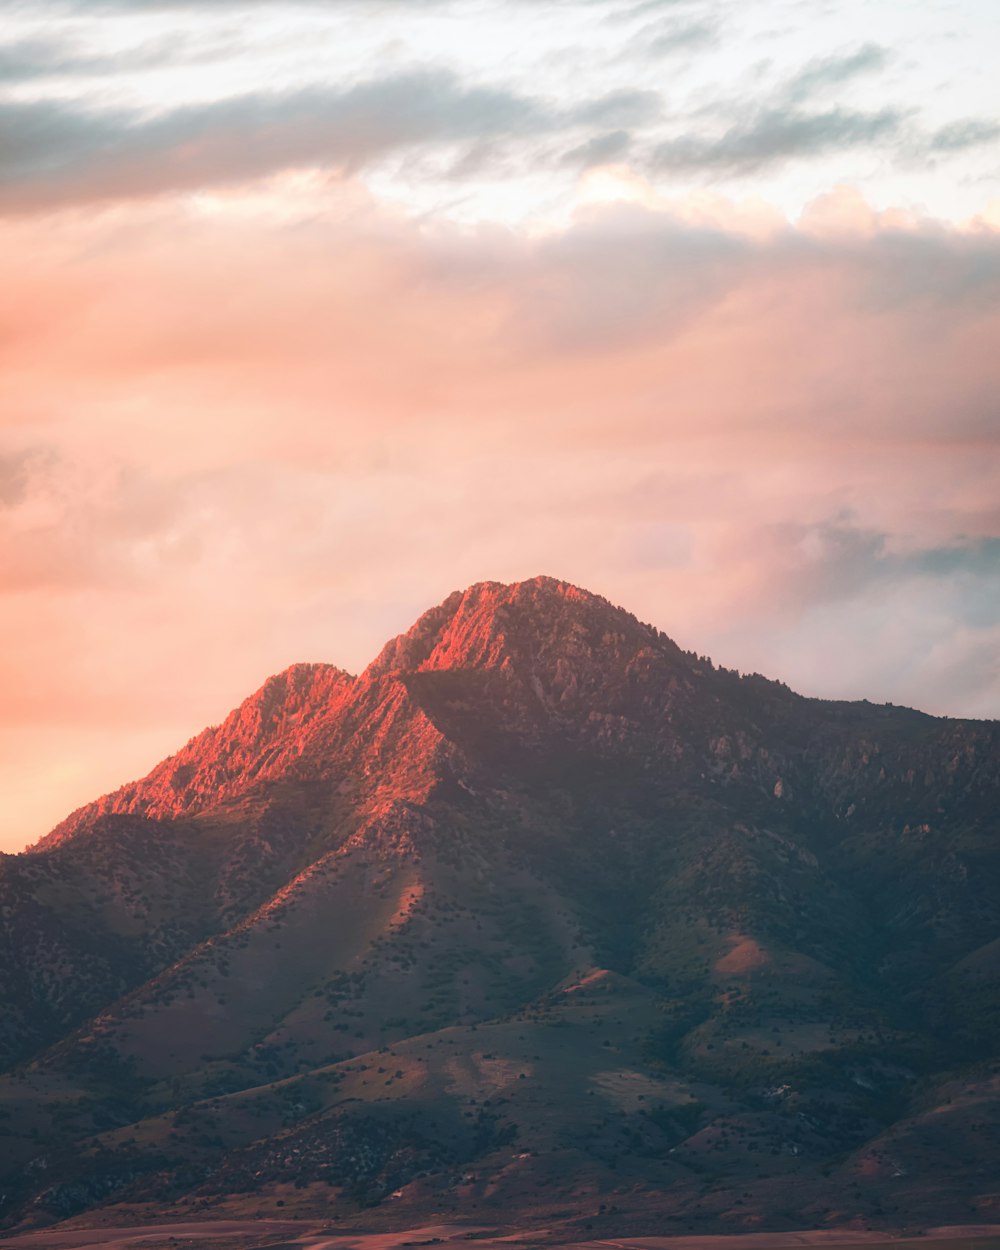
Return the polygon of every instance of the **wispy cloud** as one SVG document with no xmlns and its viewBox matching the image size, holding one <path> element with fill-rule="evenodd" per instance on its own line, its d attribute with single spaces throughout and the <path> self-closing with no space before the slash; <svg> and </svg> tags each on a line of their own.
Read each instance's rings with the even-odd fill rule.
<svg viewBox="0 0 1000 1250">
<path fill-rule="evenodd" d="M 655 60 L 693 52 L 716 46 L 720 40 L 720 24 L 713 18 L 663 20 L 645 25 L 631 40 L 622 55 Z"/>
<path fill-rule="evenodd" d="M 865 112 L 839 108 L 817 112 L 805 112 L 783 107 L 766 109 L 730 126 L 720 133 L 689 133 L 658 143 L 651 154 L 654 169 L 681 171 L 715 170 L 744 175 L 798 158 L 814 158 L 832 152 L 841 152 L 898 137 L 905 121 L 904 115 L 893 109 Z"/>
<path fill-rule="evenodd" d="M 466 85 L 449 70 L 428 70 L 372 80 L 344 88 L 322 87 L 258 93 L 170 109 L 152 117 L 138 110 L 86 109 L 61 99 L 0 100 L 0 126 L 9 137 L 0 153 L 0 206 L 15 209 L 182 191 L 263 177 L 288 168 L 316 165 L 335 170 L 353 170 L 396 150 L 518 137 L 529 140 L 556 133 L 576 134 L 640 124 L 659 116 L 663 104 L 655 91 L 618 88 L 566 106 L 501 88 Z"/>
<path fill-rule="evenodd" d="M 81 45 L 71 32 L 60 35 L 58 25 L 45 36 L 36 35 L 0 43 L 0 86 L 29 85 L 40 79 L 108 78 L 124 71 L 132 72 L 178 64 L 190 64 L 232 53 L 231 42 L 177 33 L 142 40 L 124 50 L 99 52 Z"/>
<path fill-rule="evenodd" d="M 579 110 L 562 111 L 532 99 L 501 90 L 465 86 L 453 75 L 443 71 L 404 75 L 365 83 L 344 90 L 312 88 L 301 91 L 243 96 L 214 103 L 174 109 L 155 119 L 123 111 L 84 111 L 56 100 L 0 103 L 0 125 L 11 137 L 0 154 L 0 205 L 15 208 L 43 204 L 151 194 L 224 184 L 311 163 L 350 169 L 393 150 L 418 144 L 561 130 L 641 115 L 652 103 L 643 93 L 617 93 L 588 103 Z"/>
<path fill-rule="evenodd" d="M 828 96 L 831 91 L 860 76 L 878 72 L 885 68 L 891 58 L 887 49 L 876 43 L 867 43 L 854 51 L 813 60 L 789 81 L 784 92 L 790 101 L 805 101 L 817 95 Z"/>
<path fill-rule="evenodd" d="M 1000 124 L 994 118 L 967 118 L 950 123 L 933 133 L 930 138 L 929 146 L 932 151 L 946 153 L 960 152 L 968 148 L 985 146 L 1000 139 Z"/>
<path fill-rule="evenodd" d="M 628 131 L 619 129 L 595 136 L 566 152 L 563 159 L 566 164 L 583 168 L 615 162 L 624 159 L 630 148 L 633 139 Z"/>
</svg>

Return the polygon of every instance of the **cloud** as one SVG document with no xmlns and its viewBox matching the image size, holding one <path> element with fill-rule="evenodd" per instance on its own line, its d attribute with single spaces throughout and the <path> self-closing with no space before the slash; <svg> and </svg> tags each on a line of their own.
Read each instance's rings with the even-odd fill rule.
<svg viewBox="0 0 1000 1250">
<path fill-rule="evenodd" d="M 784 93 L 790 101 L 801 101 L 816 95 L 826 95 L 828 91 L 862 75 L 880 71 L 889 63 L 890 55 L 886 48 L 870 41 L 852 52 L 813 60 L 794 76 L 785 86 Z"/>
<path fill-rule="evenodd" d="M 584 168 L 616 162 L 626 156 L 631 144 L 631 134 L 625 130 L 619 129 L 598 135 L 567 152 L 563 158 L 565 164 Z"/>
<path fill-rule="evenodd" d="M 689 6 L 692 0 L 640 0 L 640 3 L 626 3 L 621 7 L 613 9 L 609 16 L 609 20 L 620 21 L 627 21 L 653 14 L 660 14 L 663 10 Z M 596 4 L 604 4 L 607 0 L 591 0 Z"/>
<path fill-rule="evenodd" d="M 0 83 L 19 82 L 60 72 L 74 63 L 73 59 L 51 42 L 35 38 L 17 40 L 0 45 Z"/>
<path fill-rule="evenodd" d="M 31 453 L 22 452 L 16 454 L 0 455 L 0 513 L 14 506 L 23 499 L 28 489 L 29 467 L 32 457 Z"/>
<path fill-rule="evenodd" d="M 718 44 L 720 37 L 720 28 L 715 20 L 700 18 L 692 20 L 679 20 L 651 23 L 642 28 L 629 43 L 626 55 L 639 55 L 645 59 L 658 59 L 698 49 L 707 49 Z"/>
<path fill-rule="evenodd" d="M 893 59 L 889 49 L 871 41 L 851 51 L 813 60 L 782 83 L 740 99 L 714 99 L 685 117 L 683 131 L 650 146 L 650 167 L 657 172 L 745 176 L 775 170 L 795 160 L 813 160 L 864 148 L 908 154 L 911 159 L 935 154 L 947 155 L 990 144 L 1000 135 L 1000 126 L 991 118 L 966 117 L 931 130 L 920 124 L 918 109 L 888 105 L 876 110 L 855 108 L 846 103 L 847 89 L 857 78 L 882 71 Z M 715 128 L 704 123 L 715 119 Z"/>
<path fill-rule="evenodd" d="M 0 101 L 0 125 L 10 137 L 0 153 L 0 206 L 15 210 L 77 202 L 126 198 L 195 189 L 260 178 L 285 169 L 314 165 L 352 170 L 393 151 L 421 145 L 494 140 L 649 121 L 661 109 L 658 95 L 652 91 L 619 90 L 564 108 L 500 89 L 465 86 L 449 71 L 426 71 L 366 82 L 342 90 L 313 87 L 294 92 L 249 95 L 179 108 L 152 118 L 136 112 L 84 110 L 58 100 Z"/>
<path fill-rule="evenodd" d="M 576 119 L 547 113 L 537 102 L 498 90 L 463 86 L 447 72 L 426 72 L 364 83 L 344 90 L 312 88 L 297 92 L 244 96 L 205 105 L 183 107 L 151 119 L 132 112 L 84 111 L 57 101 L 2 102 L 0 124 L 10 136 L 0 159 L 0 204 L 13 207 L 148 194 L 223 184 L 307 164 L 354 167 L 394 149 L 425 141 L 448 141 L 570 126 Z M 608 112 L 636 107 L 633 99 L 608 102 Z"/>
<path fill-rule="evenodd" d="M 232 51 L 231 41 L 220 38 L 206 39 L 189 33 L 149 38 L 123 51 L 112 53 L 97 53 L 80 46 L 72 36 L 60 36 L 56 33 L 44 38 L 36 36 L 16 39 L 0 44 L 0 85 L 30 85 L 37 79 L 82 77 L 101 78 L 121 72 L 157 68 L 176 63 L 187 64 L 213 58 Z"/>
<path fill-rule="evenodd" d="M 991 118 L 967 118 L 950 123 L 934 132 L 930 137 L 929 146 L 932 151 L 943 153 L 959 152 L 969 148 L 989 144 L 1000 138 L 1000 123 Z"/>
<path fill-rule="evenodd" d="M 869 113 L 840 107 L 820 112 L 807 112 L 781 107 L 768 108 L 732 125 L 721 134 L 685 134 L 657 144 L 652 153 L 652 166 L 659 171 L 684 172 L 707 170 L 746 175 L 798 158 L 812 158 L 831 152 L 869 146 L 899 136 L 905 116 L 892 108 Z"/>
<path fill-rule="evenodd" d="M 849 511 L 811 523 L 784 521 L 752 529 L 741 536 L 733 535 L 734 549 L 766 572 L 759 587 L 769 612 L 781 617 L 792 606 L 796 613 L 834 603 L 849 603 L 877 591 L 879 598 L 896 585 L 927 585 L 940 595 L 951 595 L 958 586 L 963 592 L 955 596 L 954 611 L 957 622 L 964 627 L 1000 627 L 1000 537 L 955 538 L 945 544 L 924 545 L 898 541 L 892 534 L 861 526 Z M 975 593 L 967 594 L 970 584 Z"/>
<path fill-rule="evenodd" d="M 649 90 L 621 89 L 606 93 L 590 101 L 585 101 L 568 110 L 566 116 L 576 126 L 614 126 L 619 127 L 636 125 L 651 121 L 661 114 L 663 105 L 659 93 Z"/>
<path fill-rule="evenodd" d="M 67 456 L 55 445 L 36 444 L 0 459 L 0 586 L 7 595 L 49 589 L 133 587 L 144 578 L 143 564 L 151 537 L 169 528 L 173 511 L 170 488 L 101 453 Z"/>
</svg>

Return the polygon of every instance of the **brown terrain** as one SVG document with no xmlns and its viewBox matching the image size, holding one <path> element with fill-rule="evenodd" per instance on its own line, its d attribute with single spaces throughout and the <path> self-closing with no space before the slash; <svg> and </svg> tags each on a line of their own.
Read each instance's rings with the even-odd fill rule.
<svg viewBox="0 0 1000 1250">
<path fill-rule="evenodd" d="M 0 857 L 0 1212 L 15 1246 L 389 1246 L 457 1241 L 646 1247 L 677 1238 L 693 1249 L 739 1233 L 738 1247 L 841 1244 L 939 1230 L 951 1247 L 1000 1221 L 1000 726 L 928 717 L 905 708 L 805 700 L 778 683 L 717 668 L 601 598 L 548 577 L 514 585 L 478 584 L 427 613 L 356 678 L 328 665 L 295 665 L 142 779 L 74 813 L 28 854 Z"/>
<path fill-rule="evenodd" d="M 449 1246 L 457 1250 L 472 1244 L 479 1250 L 530 1250 L 548 1237 L 549 1229 L 530 1234 L 502 1234 L 500 1230 L 453 1224 L 434 1224 L 391 1232 L 337 1231 L 313 1223 L 266 1219 L 147 1224 L 133 1227 L 93 1228 L 63 1226 L 20 1234 L 0 1241 L 0 1250 L 267 1250 L 409 1250 L 414 1247 Z M 1000 1226 L 979 1226 L 972 1228 L 947 1227 L 927 1230 L 918 1238 L 902 1239 L 890 1234 L 858 1231 L 736 1234 L 721 1236 L 633 1237 L 559 1243 L 561 1250 L 794 1250 L 801 1247 L 826 1250 L 918 1250 L 997 1250 L 1000 1245 Z"/>
</svg>

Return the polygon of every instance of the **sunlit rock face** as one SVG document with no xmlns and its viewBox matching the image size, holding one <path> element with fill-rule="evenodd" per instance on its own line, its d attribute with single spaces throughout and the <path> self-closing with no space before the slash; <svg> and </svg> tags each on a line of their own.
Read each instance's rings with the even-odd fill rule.
<svg viewBox="0 0 1000 1250">
<path fill-rule="evenodd" d="M 0 860 L 3 1184 L 9 1218 L 62 1216 L 107 1206 L 184 1214 L 278 1209 L 351 1214 L 375 1225 L 442 1211 L 496 1224 L 552 1222 L 573 1235 L 788 1227 L 962 1223 L 992 1218 L 1000 1001 L 1000 737 L 995 723 L 939 720 L 902 708 L 805 700 L 780 684 L 716 668 L 608 601 L 550 577 L 515 584 L 479 583 L 429 611 L 355 678 L 329 665 L 294 665 L 143 778 L 72 814 L 30 854 Z"/>
</svg>

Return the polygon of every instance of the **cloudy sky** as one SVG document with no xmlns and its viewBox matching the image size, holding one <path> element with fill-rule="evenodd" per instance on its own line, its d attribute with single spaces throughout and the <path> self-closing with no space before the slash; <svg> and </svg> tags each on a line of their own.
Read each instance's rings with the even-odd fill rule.
<svg viewBox="0 0 1000 1250">
<path fill-rule="evenodd" d="M 1000 6 L 989 0 L 480 0 L 175 0 L 0 0 L 0 846 L 19 850 L 77 805 L 146 770 L 291 661 L 325 659 L 356 671 L 424 608 L 472 581 L 554 574 L 604 594 L 725 665 L 781 678 L 806 694 L 888 700 L 951 715 L 1000 717 L 1000 102 Z"/>
</svg>

